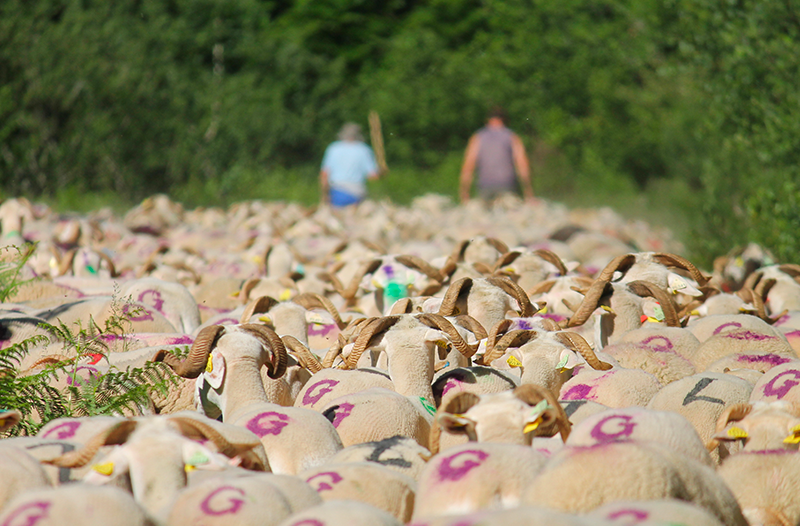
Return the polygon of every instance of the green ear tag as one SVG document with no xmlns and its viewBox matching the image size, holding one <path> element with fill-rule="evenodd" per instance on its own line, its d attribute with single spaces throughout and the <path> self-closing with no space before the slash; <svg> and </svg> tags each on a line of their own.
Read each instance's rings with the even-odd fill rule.
<svg viewBox="0 0 800 526">
<path fill-rule="evenodd" d="M 92 267 L 91 265 L 86 265 L 85 267 L 90 274 L 97 274 L 97 270 Z"/>
<path fill-rule="evenodd" d="M 187 460 L 187 464 L 195 466 L 206 464 L 210 462 L 209 457 L 201 451 L 197 451 Z"/>
<path fill-rule="evenodd" d="M 564 369 L 567 364 L 569 357 L 569 355 L 565 354 L 556 367 L 558 369 Z"/>
<path fill-rule="evenodd" d="M 665 318 L 662 307 L 658 304 L 656 304 L 653 309 L 654 316 L 653 317 L 660 322 L 665 320 Z"/>
<path fill-rule="evenodd" d="M 407 287 L 395 281 L 390 281 L 385 288 L 383 293 L 384 295 L 384 305 L 388 307 L 397 301 L 408 296 L 407 291 Z"/>
<path fill-rule="evenodd" d="M 429 403 L 428 402 L 424 397 L 419 397 L 419 399 L 422 405 L 429 414 L 434 415 L 436 412 L 436 408 Z"/>
<path fill-rule="evenodd" d="M 549 403 L 545 400 L 541 400 L 537 405 L 532 408 L 530 414 L 534 414 L 541 413 L 550 408 Z"/>
</svg>

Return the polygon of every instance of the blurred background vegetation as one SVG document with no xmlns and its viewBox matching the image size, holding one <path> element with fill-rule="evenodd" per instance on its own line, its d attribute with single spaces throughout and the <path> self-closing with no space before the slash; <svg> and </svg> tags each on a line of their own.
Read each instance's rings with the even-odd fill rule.
<svg viewBox="0 0 800 526">
<path fill-rule="evenodd" d="M 229 203 L 241 199 L 293 199 L 309 204 L 318 201 L 316 177 L 322 153 L 344 121 L 366 122 L 370 108 L 381 115 L 391 174 L 371 187 L 371 195 L 406 202 L 425 190 L 455 196 L 462 150 L 492 104 L 506 107 L 511 127 L 522 136 L 532 160 L 536 194 L 575 206 L 609 204 L 626 214 L 662 222 L 678 232 L 694 257 L 705 263 L 748 239 L 768 246 L 781 261 L 800 261 L 800 0 L 759 0 L 377 0 L 4 0 L 0 5 L 0 184 L 3 194 L 42 198 L 62 209 L 84 209 L 105 204 L 128 207 L 154 192 L 165 192 L 189 206 Z"/>
</svg>

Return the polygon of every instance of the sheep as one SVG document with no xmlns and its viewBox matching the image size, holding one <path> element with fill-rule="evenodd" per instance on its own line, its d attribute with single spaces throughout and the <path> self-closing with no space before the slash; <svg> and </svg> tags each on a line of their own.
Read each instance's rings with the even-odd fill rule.
<svg viewBox="0 0 800 526">
<path fill-rule="evenodd" d="M 434 426 L 432 430 L 429 448 L 432 453 L 438 453 L 440 449 L 440 429 L 450 434 L 462 434 L 467 436 L 470 441 L 507 443 L 522 445 L 531 445 L 534 436 L 552 436 L 559 433 L 564 442 L 570 434 L 570 424 L 561 406 L 549 390 L 532 384 L 527 384 L 510 391 L 479 396 L 469 393 L 463 393 L 453 398 L 437 412 Z"/>
<path fill-rule="evenodd" d="M 702 441 L 689 421 L 681 415 L 668 411 L 657 411 L 636 407 L 612 409 L 595 414 L 587 418 L 573 428 L 570 438 L 565 441 L 569 447 L 588 447 L 613 441 L 652 441 L 668 446 L 692 459 L 708 466 L 714 465 Z"/>
<path fill-rule="evenodd" d="M 635 369 L 616 368 L 604 371 L 582 369 L 577 374 L 561 386 L 559 400 L 590 400 L 614 408 L 618 408 L 630 406 L 646 406 L 649 401 L 662 387 L 657 378 L 647 372 Z"/>
<path fill-rule="evenodd" d="M 278 526 L 403 526 L 401 522 L 392 515 L 378 508 L 361 502 L 349 500 L 328 501 L 318 506 L 294 514 Z"/>
<path fill-rule="evenodd" d="M 512 508 L 519 505 L 522 494 L 536 478 L 546 461 L 546 457 L 528 446 L 509 444 L 471 442 L 467 444 L 452 447 L 434 456 L 420 474 L 413 518 L 469 513 L 480 510 Z"/>
<path fill-rule="evenodd" d="M 32 490 L 51 486 L 50 480 L 36 458 L 26 453 L 23 448 L 5 444 L 4 441 L 0 441 L 0 470 L 3 474 L 2 484 L 0 484 L 0 510 L 4 509 L 14 497 Z"/>
<path fill-rule="evenodd" d="M 196 377 L 196 404 L 209 416 L 216 417 L 221 414 L 223 422 L 245 427 L 259 436 L 266 450 L 273 473 L 293 474 L 323 463 L 342 448 L 341 440 L 332 424 L 320 413 L 305 408 L 285 407 L 270 403 L 264 390 L 259 370 L 266 363 L 270 379 L 280 378 L 283 374 L 288 360 L 284 344 L 274 331 L 260 325 L 245 324 L 240 326 L 215 326 L 204 329 L 198 336 L 187 358 L 182 363 L 166 352 L 157 357 L 172 367 L 179 376 Z"/>
<path fill-rule="evenodd" d="M 713 469 L 660 444 L 634 441 L 621 442 L 611 441 L 587 447 L 566 446 L 552 456 L 538 475 L 524 490 L 522 503 L 571 512 L 587 512 L 609 502 L 623 500 L 647 500 L 673 498 L 686 501 L 705 508 L 726 525 L 747 525 L 746 521 L 733 494 Z"/>
<path fill-rule="evenodd" d="M 800 481 L 800 456 L 796 451 L 778 450 L 764 450 L 732 455 L 724 461 L 717 471 L 736 497 L 745 516 L 751 524 L 758 524 L 779 526 L 797 524 L 800 520 L 800 503 L 796 497 L 795 489 Z"/>
<path fill-rule="evenodd" d="M 625 501 L 608 503 L 587 513 L 587 517 L 595 517 L 607 520 L 612 524 L 623 524 L 627 525 L 640 524 L 679 524 L 687 526 L 723 526 L 720 520 L 703 508 L 676 499 L 666 499 L 655 501 Z"/>
<path fill-rule="evenodd" d="M 755 316 L 739 314 L 734 315 L 718 315 L 708 316 L 694 320 L 686 326 L 697 338 L 701 343 L 713 336 L 736 330 L 747 330 L 758 333 L 774 335 L 775 331 L 763 320 Z"/>
<path fill-rule="evenodd" d="M 468 367 L 448 368 L 437 373 L 432 384 L 432 388 L 436 407 L 440 407 L 445 400 L 462 392 L 468 392 L 478 395 L 503 392 L 518 387 L 520 381 L 518 377 L 505 371 L 499 370 L 492 367 L 475 365 Z"/>
<path fill-rule="evenodd" d="M 800 311 L 800 283 L 798 279 L 800 275 L 800 266 L 793 264 L 766 266 L 749 275 L 743 286 L 752 289 L 756 289 L 760 281 L 774 280 L 769 289 L 765 303 L 767 303 L 772 314 L 779 313 L 783 311 Z"/>
<path fill-rule="evenodd" d="M 750 453 L 764 451 L 778 452 L 782 450 L 797 451 L 800 440 L 800 404 L 793 402 L 762 402 L 758 401 L 748 404 L 742 403 L 729 406 L 717 420 L 716 431 L 713 437 L 708 443 L 708 448 L 713 450 L 721 441 L 742 441 L 743 445 L 741 453 Z"/>
<path fill-rule="evenodd" d="M 744 380 L 727 374 L 704 372 L 674 382 L 661 389 L 647 404 L 647 408 L 660 411 L 673 411 L 683 416 L 691 422 L 703 443 L 708 443 L 716 431 L 716 422 L 728 407 L 748 401 L 753 387 Z M 716 462 L 730 454 L 730 447 L 711 450 L 712 459 Z"/>
<path fill-rule="evenodd" d="M 504 366 L 509 369 L 520 369 L 520 384 L 530 383 L 540 385 L 557 392 L 570 377 L 574 368 L 579 364 L 586 363 L 593 369 L 604 371 L 611 369 L 612 364 L 600 360 L 585 340 L 580 335 L 566 331 L 552 332 L 520 329 L 504 332 L 512 327 L 513 322 L 508 319 L 494 326 L 488 338 L 482 362 L 497 368 Z M 517 347 L 509 351 L 509 347 Z"/>
<path fill-rule="evenodd" d="M 674 352 L 655 350 L 651 347 L 647 347 L 631 343 L 617 343 L 603 348 L 604 354 L 614 358 L 620 367 L 631 369 L 639 369 L 655 376 L 661 384 L 665 385 L 696 373 L 695 369 L 690 361 Z"/>
<path fill-rule="evenodd" d="M 186 483 L 188 466 L 192 469 L 220 469 L 225 467 L 229 458 L 235 458 L 241 465 L 259 470 L 269 469 L 267 458 L 256 436 L 243 430 L 234 429 L 198 416 L 176 414 L 166 417 L 155 417 L 139 421 L 127 419 L 103 431 L 91 439 L 80 449 L 68 452 L 45 462 L 59 467 L 78 468 L 85 466 L 95 459 L 100 448 L 107 445 L 120 445 L 96 462 L 83 479 L 92 484 L 129 484 L 135 499 L 152 514 L 161 514 Z M 196 439 L 209 440 L 209 446 L 199 444 Z"/>
<path fill-rule="evenodd" d="M 322 500 L 315 490 L 295 477 L 267 474 L 253 474 L 255 475 L 234 478 L 226 477 L 217 477 L 188 487 L 178 494 L 166 515 L 169 526 L 177 526 L 201 524 L 257 524 L 265 526 L 275 526 L 293 514 L 320 504 Z"/>
<path fill-rule="evenodd" d="M 438 314 L 445 316 L 452 316 L 460 314 L 467 314 L 473 317 L 484 327 L 492 327 L 505 318 L 508 311 L 517 311 L 519 316 L 524 317 L 532 316 L 536 310 L 527 295 L 518 285 L 508 278 L 502 277 L 494 277 L 475 279 L 466 277 L 451 283 L 446 292 L 441 304 Z"/>
<path fill-rule="evenodd" d="M 166 317 L 178 332 L 190 334 L 201 324 L 200 313 L 194 298 L 185 286 L 175 283 L 171 283 L 153 278 L 143 278 L 124 283 L 120 289 L 120 294 L 123 298 L 130 296 L 132 300 L 151 307 Z"/>
<path fill-rule="evenodd" d="M 11 526 L 21 525 L 54 526 L 106 526 L 110 524 L 117 526 L 156 526 L 156 522 L 134 500 L 128 493 L 118 488 L 110 487 L 93 487 L 76 484 L 56 488 L 33 490 L 19 495 L 0 511 L 0 524 Z"/>
<path fill-rule="evenodd" d="M 373 462 L 353 462 L 339 464 L 329 463 L 299 474 L 325 501 L 340 500 L 354 500 L 369 504 L 389 513 L 405 524 L 409 521 L 415 506 L 415 497 L 417 490 L 417 482 L 408 476 Z"/>
<path fill-rule="evenodd" d="M 431 457 L 431 453 L 416 441 L 404 436 L 396 435 L 379 441 L 366 442 L 346 447 L 330 459 L 330 463 L 361 462 L 367 461 L 376 463 L 404 474 L 416 480 L 427 462 Z"/>
<path fill-rule="evenodd" d="M 753 352 L 778 355 L 793 359 L 797 357 L 793 350 L 781 333 L 770 328 L 763 331 L 756 331 L 749 329 L 733 329 L 724 331 L 705 340 L 692 356 L 692 362 L 701 372 L 716 361 L 732 354 L 747 354 Z"/>
<path fill-rule="evenodd" d="M 755 383 L 751 396 L 751 401 L 787 401 L 800 402 L 800 391 L 797 387 L 800 383 L 800 363 L 794 360 L 772 367 Z"/>
</svg>

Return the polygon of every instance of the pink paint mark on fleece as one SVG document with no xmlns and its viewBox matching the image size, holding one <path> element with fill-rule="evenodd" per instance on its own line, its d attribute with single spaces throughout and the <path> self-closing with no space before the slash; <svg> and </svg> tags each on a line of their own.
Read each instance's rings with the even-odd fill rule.
<svg viewBox="0 0 800 526">
<path fill-rule="evenodd" d="M 230 496 L 233 495 L 245 496 L 245 491 L 240 488 L 229 486 L 221 486 L 213 491 L 201 502 L 200 509 L 204 514 L 212 516 L 217 516 L 229 514 L 237 514 L 245 502 L 243 499 Z M 229 493 L 226 503 L 227 507 L 212 507 L 212 499 L 222 493 Z"/>
<path fill-rule="evenodd" d="M 291 419 L 288 415 L 272 411 L 261 413 L 252 419 L 247 423 L 246 428 L 258 436 L 263 437 L 267 435 L 279 435 L 282 431 L 289 423 Z"/>
<path fill-rule="evenodd" d="M 311 405 L 315 404 L 325 395 L 332 391 L 335 386 L 339 384 L 339 381 L 328 379 L 312 384 L 305 392 L 302 401 L 303 405 Z"/>
<path fill-rule="evenodd" d="M 438 473 L 440 481 L 451 481 L 455 482 L 464 478 L 470 471 L 484 463 L 490 454 L 480 450 L 464 450 L 442 460 L 438 468 Z"/>
<path fill-rule="evenodd" d="M 610 415 L 600 420 L 591 431 L 590 435 L 599 442 L 606 442 L 623 440 L 628 438 L 632 433 L 637 424 L 633 421 L 633 417 L 629 415 Z M 615 429 L 604 429 L 609 422 L 614 422 L 610 425 Z"/>
<path fill-rule="evenodd" d="M 791 370 L 784 371 L 777 375 L 764 385 L 763 392 L 765 396 L 776 396 L 779 401 L 785 396 L 795 387 L 800 384 L 800 370 L 790 369 Z M 780 379 L 785 377 L 787 377 L 786 381 L 783 384 L 776 386 Z M 794 380 L 787 378 L 791 376 Z"/>
<path fill-rule="evenodd" d="M 67 439 L 74 437 L 77 429 L 81 426 L 81 423 L 76 421 L 71 421 L 60 424 L 49 430 L 41 437 L 44 438 Z"/>
<path fill-rule="evenodd" d="M 49 514 L 49 510 L 53 503 L 46 501 L 36 501 L 21 506 L 15 509 L 7 518 L 1 526 L 34 526 L 44 519 L 48 518 Z"/>
<path fill-rule="evenodd" d="M 342 476 L 335 472 L 323 472 L 315 475 L 306 480 L 307 483 L 314 486 L 311 481 L 317 479 L 323 479 L 327 478 L 328 480 L 321 480 L 316 488 L 316 492 L 328 491 L 333 489 L 333 485 L 337 484 L 343 480 Z"/>
</svg>

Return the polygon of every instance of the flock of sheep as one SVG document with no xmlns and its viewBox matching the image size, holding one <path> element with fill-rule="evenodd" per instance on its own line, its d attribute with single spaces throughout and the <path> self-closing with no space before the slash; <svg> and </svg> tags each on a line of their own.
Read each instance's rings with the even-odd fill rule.
<svg viewBox="0 0 800 526">
<path fill-rule="evenodd" d="M 545 202 L 531 208 L 513 197 L 456 207 L 440 196 L 424 196 L 407 208 L 369 201 L 344 211 L 253 201 L 229 207 L 187 211 L 164 196 L 154 196 L 120 218 L 105 209 L 81 218 L 65 218 L 20 198 L 0 205 L 3 245 L 38 243 L 21 276 L 30 280 L 1 308 L 2 348 L 44 334 L 17 367 L 24 376 L 71 358 L 74 351 L 38 325 L 43 321 L 85 327 L 124 315 L 125 334 L 104 334 L 107 353 L 85 355 L 67 377 L 52 380 L 57 388 L 107 372 L 161 361 L 179 376 L 166 393 L 153 390 L 150 402 L 136 414 L 54 419 L 36 435 L 0 439 L 0 526 L 91 525 L 418 526 L 680 524 L 687 525 L 800 525 L 800 265 L 774 263 L 766 252 L 753 245 L 718 259 L 712 272 L 695 268 L 665 231 L 623 220 L 609 210 L 573 211 Z M 0 433 L 16 426 L 22 415 L 12 407 L 0 409 Z"/>
</svg>

